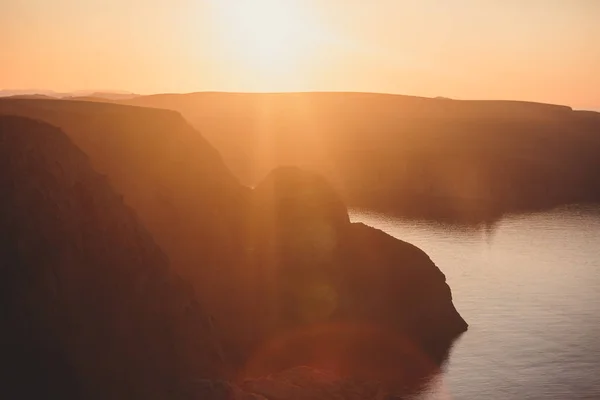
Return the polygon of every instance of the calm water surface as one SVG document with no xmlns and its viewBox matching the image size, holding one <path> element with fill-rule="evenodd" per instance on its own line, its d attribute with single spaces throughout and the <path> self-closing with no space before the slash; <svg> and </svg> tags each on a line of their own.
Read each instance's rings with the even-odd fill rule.
<svg viewBox="0 0 600 400">
<path fill-rule="evenodd" d="M 470 325 L 469 330 L 456 343 L 442 374 L 434 378 L 420 399 L 430 400 L 451 399 L 600 399 L 600 208 L 573 207 L 545 213 L 507 217 L 492 227 L 469 228 L 403 220 L 384 215 L 357 211 L 350 212 L 353 222 L 362 222 L 422 248 L 444 272 L 452 289 L 456 307 Z"/>
</svg>

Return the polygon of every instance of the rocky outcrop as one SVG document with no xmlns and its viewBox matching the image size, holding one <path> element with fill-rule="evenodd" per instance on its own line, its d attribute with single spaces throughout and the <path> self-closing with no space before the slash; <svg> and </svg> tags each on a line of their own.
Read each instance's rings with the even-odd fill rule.
<svg viewBox="0 0 600 400">
<path fill-rule="evenodd" d="M 201 308 L 191 286 L 173 272 L 166 257 L 132 211 L 113 190 L 105 178 L 92 170 L 88 158 L 58 129 L 44 123 L 18 117 L 0 117 L 0 292 L 0 366 L 0 398 L 166 399 L 179 387 L 197 376 L 212 377 L 222 376 L 223 366 L 211 335 L 208 317 Z"/>
<path fill-rule="evenodd" d="M 424 352 L 438 362 L 444 359 L 454 338 L 466 331 L 468 325 L 454 307 L 450 288 L 444 275 L 424 251 L 411 244 L 394 238 L 384 232 L 356 222 L 349 231 L 343 257 L 345 286 L 353 299 L 345 313 L 349 318 L 376 322 L 378 320 L 398 331 L 403 332 L 418 346 L 422 346 Z"/>
<path fill-rule="evenodd" d="M 295 168 L 284 167 L 274 171 L 254 189 L 254 222 L 251 234 L 251 269 L 259 275 L 256 298 L 262 298 L 260 308 L 263 314 L 260 350 L 249 361 L 247 373 L 259 375 L 300 365 L 306 365 L 321 369 L 333 369 L 343 375 L 408 383 L 430 373 L 446 355 L 453 339 L 466 330 L 468 326 L 453 306 L 451 292 L 444 275 L 421 249 L 362 224 L 350 224 L 344 203 L 321 176 Z"/>
</svg>

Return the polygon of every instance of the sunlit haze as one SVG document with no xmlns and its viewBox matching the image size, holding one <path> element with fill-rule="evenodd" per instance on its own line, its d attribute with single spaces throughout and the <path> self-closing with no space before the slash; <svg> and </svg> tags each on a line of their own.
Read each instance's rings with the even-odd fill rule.
<svg viewBox="0 0 600 400">
<path fill-rule="evenodd" d="M 413 1 L 391 0 L 87 0 L 3 0 L 0 9 L 0 89 L 51 89 L 61 91 L 84 89 L 127 90 L 139 93 L 214 91 L 363 91 L 473 99 L 514 99 L 566 104 L 576 108 L 600 109 L 600 0 L 429 0 Z"/>
</svg>

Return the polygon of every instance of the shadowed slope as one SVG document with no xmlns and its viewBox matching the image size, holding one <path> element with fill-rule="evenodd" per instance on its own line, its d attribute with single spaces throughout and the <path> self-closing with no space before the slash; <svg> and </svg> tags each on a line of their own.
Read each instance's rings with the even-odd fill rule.
<svg viewBox="0 0 600 400">
<path fill-rule="evenodd" d="M 215 150 L 175 112 L 101 103 L 66 101 L 4 101 L 0 100 L 0 113 L 20 115 L 41 119 L 61 128 L 89 157 L 94 168 L 107 176 L 116 191 L 124 196 L 125 203 L 133 207 L 160 245 L 168 254 L 175 268 L 187 274 L 193 274 L 210 269 L 218 269 L 220 265 L 240 252 L 236 226 L 240 223 L 246 191 L 230 173 Z"/>
<path fill-rule="evenodd" d="M 131 211 L 113 191 L 106 179 L 93 171 L 87 157 L 58 129 L 44 123 L 17 117 L 0 117 L 0 279 L 0 341 L 1 351 L 0 398 L 164 399 L 183 382 L 199 376 L 218 376 L 222 367 L 210 334 L 207 317 L 200 310 L 192 289 L 171 270 L 167 259 Z"/>
<path fill-rule="evenodd" d="M 116 192 L 122 195 L 124 203 L 132 207 L 159 245 L 169 257 L 172 267 L 194 285 L 199 300 L 210 315 L 216 318 L 220 338 L 233 364 L 240 357 L 237 342 L 244 336 L 245 328 L 252 323 L 252 316 L 244 312 L 245 308 L 243 246 L 240 227 L 244 218 L 249 189 L 241 186 L 223 163 L 217 151 L 211 146 L 175 112 L 105 103 L 66 101 L 13 101 L 0 99 L 0 113 L 12 113 L 41 119 L 61 128 L 81 150 L 87 154 L 95 170 L 106 175 Z"/>
<path fill-rule="evenodd" d="M 331 181 L 350 207 L 362 207 L 409 216 L 457 220 L 466 222 L 493 219 L 507 212 L 542 209 L 573 202 L 600 201 L 600 185 L 595 177 L 600 171 L 600 113 L 574 111 L 564 106 L 512 101 L 465 101 L 364 93 L 288 93 L 272 94 L 228 93 L 195 93 L 142 96 L 126 103 L 177 110 L 206 136 L 222 154 L 227 164 L 243 183 L 253 185 L 275 167 L 282 165 L 296 165 L 315 170 Z"/>
</svg>

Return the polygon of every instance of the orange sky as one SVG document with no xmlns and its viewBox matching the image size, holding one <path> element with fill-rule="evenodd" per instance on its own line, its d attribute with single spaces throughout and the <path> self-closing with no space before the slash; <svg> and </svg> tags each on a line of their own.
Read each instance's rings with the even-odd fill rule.
<svg viewBox="0 0 600 400">
<path fill-rule="evenodd" d="M 82 89 L 118 89 L 144 93 L 205 91 L 286 91 L 323 90 L 388 92 L 416 95 L 479 99 L 517 99 L 567 104 L 577 108 L 600 109 L 600 0 L 210 0 L 0 0 L 0 89 L 38 88 L 64 91 Z"/>
</svg>

